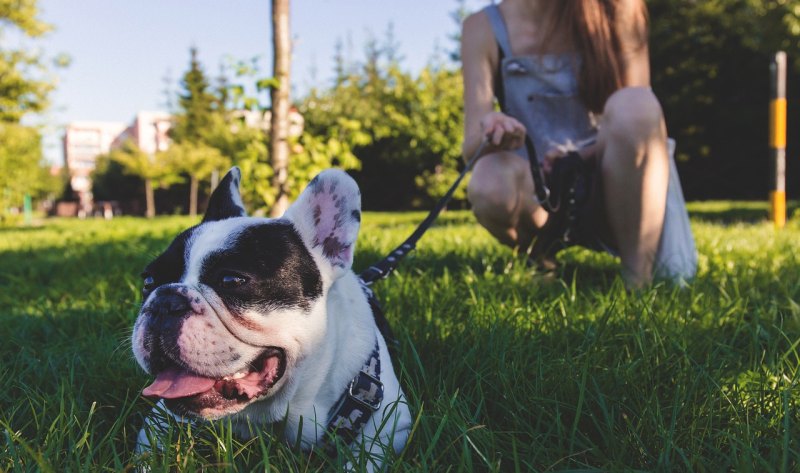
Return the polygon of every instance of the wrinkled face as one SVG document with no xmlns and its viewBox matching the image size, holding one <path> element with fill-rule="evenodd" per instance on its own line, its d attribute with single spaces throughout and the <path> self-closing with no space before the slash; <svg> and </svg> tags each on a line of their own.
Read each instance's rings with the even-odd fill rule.
<svg viewBox="0 0 800 473">
<path fill-rule="evenodd" d="M 157 379 L 143 391 L 144 395 L 164 399 L 168 408 L 179 414 L 214 419 L 238 412 L 254 402 L 267 401 L 283 391 L 294 389 L 293 376 L 307 353 L 320 343 L 325 334 L 326 318 L 324 297 L 328 287 L 349 265 L 359 220 L 352 209 L 353 182 L 343 174 L 334 173 L 308 189 L 284 218 L 272 220 L 244 217 L 238 197 L 238 173 L 229 174 L 213 196 L 204 222 L 183 232 L 144 271 L 143 303 L 133 331 L 133 350 L 139 364 Z M 228 210 L 215 216 L 215 200 Z M 332 246 L 340 253 L 331 253 Z"/>
</svg>

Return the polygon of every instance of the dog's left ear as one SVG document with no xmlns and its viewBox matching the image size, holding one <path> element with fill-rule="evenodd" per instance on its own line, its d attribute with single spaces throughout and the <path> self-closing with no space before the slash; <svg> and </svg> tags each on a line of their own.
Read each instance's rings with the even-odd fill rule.
<svg viewBox="0 0 800 473">
<path fill-rule="evenodd" d="M 237 167 L 232 167 L 221 181 L 210 197 L 207 210 L 202 222 L 216 221 L 234 217 L 246 216 L 246 212 L 241 197 L 239 189 L 239 185 L 241 178 L 241 170 Z"/>
<path fill-rule="evenodd" d="M 336 279 L 352 266 L 354 250 L 361 219 L 361 200 L 360 191 L 354 180 L 342 170 L 332 169 L 322 172 L 310 182 L 300 196 L 285 213 L 283 217 L 292 221 L 307 246 L 329 264 Z"/>
</svg>

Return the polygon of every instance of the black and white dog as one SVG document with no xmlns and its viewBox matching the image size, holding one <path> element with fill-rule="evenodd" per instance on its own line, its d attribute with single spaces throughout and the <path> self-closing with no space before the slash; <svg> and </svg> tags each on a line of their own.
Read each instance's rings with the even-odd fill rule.
<svg viewBox="0 0 800 473">
<path fill-rule="evenodd" d="M 281 422 L 288 442 L 299 442 L 306 448 L 330 448 L 334 436 L 351 443 L 352 450 L 380 454 L 390 449 L 398 452 L 404 447 L 411 427 L 411 417 L 383 337 L 377 328 L 362 284 L 350 268 L 361 218 L 360 192 L 355 182 L 343 171 L 327 170 L 315 178 L 281 219 L 247 217 L 239 192 L 240 171 L 233 167 L 213 193 L 203 222 L 179 235 L 164 252 L 148 265 L 144 273 L 144 300 L 132 333 L 133 351 L 138 363 L 157 379 L 142 392 L 146 396 L 157 398 L 177 419 L 232 419 L 243 437 L 248 436 L 248 424 L 255 427 Z M 151 416 L 139 436 L 138 451 L 150 449 L 156 419 Z"/>
</svg>

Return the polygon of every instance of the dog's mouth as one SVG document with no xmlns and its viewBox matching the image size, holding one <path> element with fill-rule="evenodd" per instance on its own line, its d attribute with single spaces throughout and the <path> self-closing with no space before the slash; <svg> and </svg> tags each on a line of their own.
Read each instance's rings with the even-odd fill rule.
<svg viewBox="0 0 800 473">
<path fill-rule="evenodd" d="M 252 401 L 267 394 L 270 390 L 282 377 L 286 368 L 286 358 L 283 350 L 276 348 L 268 348 L 265 352 L 248 365 L 247 369 L 219 378 L 206 377 L 179 367 L 168 368 L 158 373 L 154 382 L 142 391 L 143 396 L 165 399 L 169 408 L 184 413 L 196 414 L 205 417 L 216 417 L 218 414 L 236 412 Z"/>
</svg>

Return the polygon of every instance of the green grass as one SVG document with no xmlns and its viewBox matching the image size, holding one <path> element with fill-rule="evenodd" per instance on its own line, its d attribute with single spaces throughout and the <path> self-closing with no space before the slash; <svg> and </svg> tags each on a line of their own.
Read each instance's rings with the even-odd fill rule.
<svg viewBox="0 0 800 473">
<path fill-rule="evenodd" d="M 417 423 L 405 452 L 391 466 L 396 471 L 797 471 L 800 467 L 800 260 L 800 219 L 792 219 L 786 229 L 777 233 L 766 221 L 764 204 L 703 203 L 690 206 L 700 257 L 699 278 L 683 291 L 663 284 L 629 294 L 617 276 L 618 263 L 609 256 L 573 249 L 561 255 L 566 267 L 555 279 L 534 273 L 477 227 L 469 212 L 446 212 L 394 275 L 374 286 L 400 342 L 395 362 Z M 128 339 L 139 301 L 139 270 L 192 220 L 183 217 L 153 220 L 48 221 L 40 228 L 0 229 L 0 471 L 118 471 L 135 468 L 134 439 L 150 403 L 138 395 L 149 379 L 134 363 Z M 161 470 L 315 471 L 342 463 L 306 453 L 280 441 L 280 432 L 268 433 L 252 441 L 240 441 L 224 423 L 194 430 L 175 425 L 164 454 L 139 460 Z M 365 218 L 355 264 L 358 270 L 379 259 L 411 233 L 424 214 L 367 214 Z"/>
</svg>

